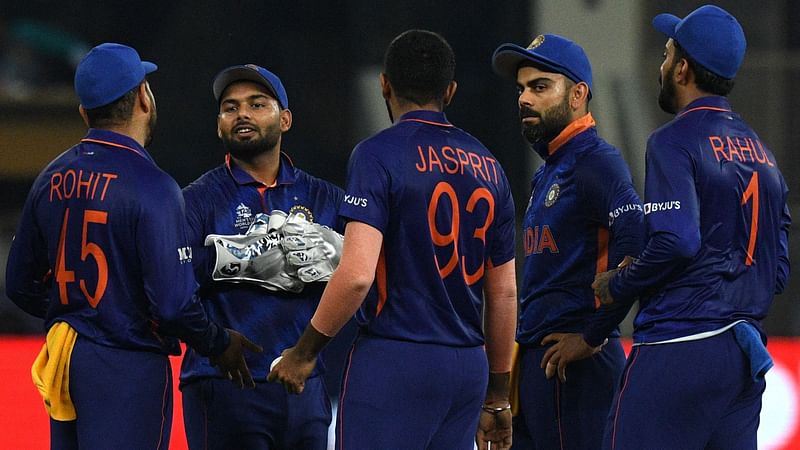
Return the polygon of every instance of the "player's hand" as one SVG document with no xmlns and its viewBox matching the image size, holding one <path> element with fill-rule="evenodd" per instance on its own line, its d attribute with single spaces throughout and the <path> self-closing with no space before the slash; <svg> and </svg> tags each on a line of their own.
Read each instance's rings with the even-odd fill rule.
<svg viewBox="0 0 800 450">
<path fill-rule="evenodd" d="M 614 301 L 609 289 L 609 283 L 611 278 L 617 274 L 620 270 L 636 261 L 632 256 L 625 256 L 623 260 L 619 264 L 616 269 L 609 271 L 597 274 L 593 283 L 592 286 L 595 296 L 597 297 L 601 304 L 606 305 L 612 304 Z"/>
<path fill-rule="evenodd" d="M 241 388 L 245 386 L 252 388 L 256 387 L 244 357 L 244 348 L 256 353 L 260 353 L 264 350 L 259 346 L 240 333 L 231 329 L 226 329 L 230 336 L 230 343 L 223 353 L 217 356 L 208 358 L 212 365 L 218 367 L 222 374 Z"/>
<path fill-rule="evenodd" d="M 311 374 L 316 366 L 317 358 L 304 356 L 299 353 L 296 349 L 298 347 L 292 347 L 282 352 L 282 357 L 272 369 L 267 377 L 267 381 L 282 383 L 289 393 L 298 394 L 303 393 L 305 382 Z"/>
<path fill-rule="evenodd" d="M 480 450 L 510 449 L 512 442 L 512 414 L 510 408 L 496 413 L 486 411 L 482 409 L 480 415 L 476 438 L 477 449 Z"/>
<path fill-rule="evenodd" d="M 599 273 L 597 274 L 593 283 L 592 282 L 592 287 L 594 294 L 599 300 L 601 304 L 606 305 L 612 304 L 614 301 L 609 289 L 609 284 L 610 280 L 619 270 L 619 268 L 610 271 Z"/>
<path fill-rule="evenodd" d="M 586 342 L 581 334 L 577 333 L 553 333 L 544 337 L 541 343 L 545 345 L 553 343 L 545 352 L 539 367 L 545 369 L 546 378 L 550 380 L 557 372 L 559 379 L 562 383 L 566 382 L 566 368 L 569 363 L 587 358 L 602 350 L 602 347 L 608 342 L 608 338 L 600 345 L 596 347 L 592 347 Z"/>
</svg>

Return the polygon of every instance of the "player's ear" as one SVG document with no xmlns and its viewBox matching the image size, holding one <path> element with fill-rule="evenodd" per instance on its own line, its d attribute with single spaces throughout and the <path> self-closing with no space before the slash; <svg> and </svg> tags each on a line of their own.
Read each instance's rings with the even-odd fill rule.
<svg viewBox="0 0 800 450">
<path fill-rule="evenodd" d="M 681 58 L 676 65 L 674 72 L 674 81 L 679 84 L 683 85 L 687 84 L 690 80 L 693 80 L 693 74 L 687 60 L 683 58 Z"/>
<path fill-rule="evenodd" d="M 389 82 L 388 78 L 385 73 L 381 73 L 380 78 L 381 90 L 383 98 L 388 101 L 391 97 L 392 91 L 391 83 Z"/>
<path fill-rule="evenodd" d="M 292 122 L 292 112 L 288 109 L 282 109 L 280 112 L 280 124 L 281 132 L 287 132 L 291 128 Z"/>
<path fill-rule="evenodd" d="M 453 79 L 448 85 L 445 91 L 443 98 L 443 102 L 444 106 L 449 105 L 453 98 L 456 92 L 457 88 L 457 82 Z"/>
<path fill-rule="evenodd" d="M 91 127 L 89 123 L 88 114 L 87 116 L 85 108 L 81 105 L 79 105 L 79 113 L 87 127 Z"/>
<path fill-rule="evenodd" d="M 574 110 L 580 109 L 579 108 L 588 102 L 589 86 L 584 82 L 580 82 L 572 87 L 569 97 L 570 103 L 570 107 Z"/>
<path fill-rule="evenodd" d="M 148 82 L 144 81 L 138 86 L 138 92 L 137 101 L 139 105 L 143 112 L 148 113 L 153 106 L 150 102 L 151 98 L 148 94 L 147 83 Z"/>
</svg>

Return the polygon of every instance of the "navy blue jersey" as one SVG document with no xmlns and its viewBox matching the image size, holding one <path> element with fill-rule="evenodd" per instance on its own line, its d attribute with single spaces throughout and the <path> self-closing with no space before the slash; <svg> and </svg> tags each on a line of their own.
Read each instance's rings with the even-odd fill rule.
<svg viewBox="0 0 800 450">
<path fill-rule="evenodd" d="M 309 283 L 301 293 L 275 292 L 250 284 L 211 281 L 215 258 L 214 247 L 204 247 L 206 235 L 213 234 L 229 235 L 245 233 L 257 214 L 280 210 L 286 213 L 302 212 L 307 220 L 342 231 L 337 221 L 337 212 L 343 194 L 341 189 L 330 183 L 312 176 L 295 167 L 285 154 L 281 154 L 279 170 L 275 185 L 269 187 L 255 180 L 228 157 L 226 163 L 208 172 L 184 189 L 188 221 L 188 239 L 194 256 L 193 261 L 197 278 L 201 284 L 200 295 L 209 316 L 222 325 L 238 330 L 264 348 L 264 354 L 246 354 L 246 360 L 254 379 L 265 379 L 269 371 L 270 362 L 298 340 L 314 312 L 324 289 L 325 283 Z M 219 376 L 219 371 L 194 352 L 187 351 L 181 371 L 182 382 L 201 376 Z"/>
<path fill-rule="evenodd" d="M 627 255 L 636 256 L 642 248 L 644 231 L 642 205 L 633 187 L 629 170 L 618 150 L 599 137 L 591 113 L 570 124 L 550 145 L 545 162 L 533 176 L 531 197 L 524 217 L 523 230 L 525 257 L 517 340 L 520 344 L 538 345 L 543 337 L 554 332 L 583 332 L 590 328 L 598 304 L 591 287 L 595 274 L 613 268 Z M 598 346 L 614 327 L 596 335 L 586 335 L 587 341 Z"/>
<path fill-rule="evenodd" d="M 787 187 L 772 153 L 749 126 L 733 111 L 725 97 L 709 96 L 693 101 L 671 121 L 651 134 L 647 144 L 645 207 L 648 242 L 638 261 L 611 280 L 610 289 L 615 301 L 628 302 L 640 294 L 640 311 L 635 322 L 635 341 L 639 343 L 656 342 L 716 330 L 741 319 L 757 324 L 765 317 L 774 295 L 783 291 L 789 272 L 788 247 L 788 229 L 791 221 L 787 204 Z"/>
<path fill-rule="evenodd" d="M 486 267 L 499 266 L 514 258 L 514 207 L 507 179 L 498 161 L 478 140 L 449 123 L 442 112 L 414 111 L 404 115 L 391 127 L 360 143 L 351 154 L 346 192 L 340 213 L 344 218 L 368 224 L 383 233 L 383 247 L 377 270 L 377 295 L 370 295 L 356 315 L 366 333 L 394 339 L 455 346 L 475 346 L 483 344 L 482 317 L 484 271 Z"/>
<path fill-rule="evenodd" d="M 83 337 L 99 344 L 113 347 L 180 354 L 176 335 L 203 352 L 219 353 L 226 347 L 227 334 L 208 321 L 202 306 L 193 295 L 197 286 L 192 271 L 192 253 L 186 242 L 184 204 L 179 187 L 172 178 L 156 166 L 150 155 L 134 139 L 109 131 L 91 128 L 83 140 L 50 163 L 36 179 L 27 199 L 9 256 L 6 284 L 8 296 L 25 311 L 44 318 L 47 329 L 56 321 L 66 321 Z"/>
</svg>

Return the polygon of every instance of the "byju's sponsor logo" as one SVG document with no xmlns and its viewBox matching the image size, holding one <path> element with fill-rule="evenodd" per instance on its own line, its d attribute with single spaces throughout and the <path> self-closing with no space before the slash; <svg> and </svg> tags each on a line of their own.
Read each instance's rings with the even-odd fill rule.
<svg viewBox="0 0 800 450">
<path fill-rule="evenodd" d="M 350 195 L 345 195 L 344 198 L 344 202 L 351 205 L 359 207 L 366 207 L 368 203 L 367 199 L 362 197 L 358 197 Z"/>
<path fill-rule="evenodd" d="M 609 220 L 608 222 L 610 227 L 614 223 L 615 219 L 621 215 L 627 212 L 634 211 L 643 211 L 642 205 L 635 203 L 631 203 L 616 208 L 608 214 L 609 216 Z"/>
<path fill-rule="evenodd" d="M 646 215 L 652 213 L 671 210 L 678 210 L 681 208 L 681 204 L 679 200 L 674 201 L 656 202 L 649 202 L 644 204 L 644 214 Z"/>
</svg>

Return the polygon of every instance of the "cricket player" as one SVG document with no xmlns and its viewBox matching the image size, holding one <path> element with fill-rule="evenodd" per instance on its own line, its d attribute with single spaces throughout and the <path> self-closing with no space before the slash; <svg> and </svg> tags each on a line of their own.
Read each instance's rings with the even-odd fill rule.
<svg viewBox="0 0 800 450">
<path fill-rule="evenodd" d="M 519 92 L 518 105 L 523 134 L 544 162 L 534 175 L 531 184 L 532 191 L 523 222 L 525 259 L 517 340 L 519 345 L 518 358 L 519 402 L 514 424 L 514 449 L 597 449 L 600 445 L 615 386 L 626 361 L 615 327 L 598 332 L 594 326 L 595 316 L 608 317 L 619 323 L 628 311 L 617 307 L 600 310 L 591 287 L 595 274 L 617 266 L 624 258 L 639 255 L 644 234 L 642 205 L 633 187 L 629 170 L 618 150 L 599 136 L 588 104 L 592 95 L 592 74 L 589 60 L 581 47 L 568 39 L 552 33 L 536 36 L 527 49 L 511 43 L 499 46 L 493 55 L 493 67 L 499 75 L 515 81 Z"/>
<path fill-rule="evenodd" d="M 93 48 L 77 66 L 74 86 L 80 102 L 80 114 L 90 128 L 82 141 L 57 157 L 38 175 L 28 197 L 9 255 L 6 277 L 7 295 L 23 310 L 46 321 L 47 341 L 32 370 L 34 382 L 42 395 L 51 420 L 51 449 L 168 449 L 172 412 L 172 376 L 167 354 L 180 354 L 177 336 L 222 369 L 222 374 L 240 384 L 253 384 L 241 349 L 261 350 L 240 334 L 209 321 L 201 304 L 193 295 L 197 285 L 192 272 L 192 252 L 186 241 L 184 205 L 177 183 L 157 166 L 144 147 L 150 142 L 156 119 L 156 104 L 145 76 L 157 69 L 155 64 L 142 61 L 134 48 L 109 42 Z"/>
<path fill-rule="evenodd" d="M 393 125 L 357 145 L 350 159 L 347 186 L 340 214 L 347 220 L 342 261 L 327 286 L 317 310 L 296 346 L 286 351 L 268 378 L 285 384 L 293 392 L 304 392 L 319 352 L 355 311 L 361 328 L 349 356 L 344 375 L 337 419 L 336 444 L 339 449 L 472 449 L 476 428 L 478 448 L 507 449 L 511 443 L 511 420 L 508 387 L 516 314 L 514 255 L 514 208 L 508 182 L 498 161 L 479 141 L 450 123 L 442 112 L 456 91 L 453 50 L 442 37 L 429 31 L 409 30 L 396 37 L 388 47 L 380 80 Z M 374 294 L 363 301 L 375 282 Z"/>
<path fill-rule="evenodd" d="M 765 387 L 764 373 L 772 366 L 761 321 L 766 315 L 774 295 L 783 292 L 789 273 L 788 246 L 789 214 L 786 185 L 771 150 L 733 109 L 726 98 L 745 54 L 745 34 L 736 19 L 718 6 L 702 6 L 682 19 L 668 13 L 654 17 L 652 25 L 668 37 L 660 70 L 659 107 L 676 117 L 652 133 L 647 143 L 645 204 L 647 243 L 638 260 L 623 269 L 598 275 L 593 287 L 604 302 L 629 303 L 639 296 L 641 308 L 635 320 L 634 343 L 612 409 L 606 433 L 606 449 L 756 449 L 761 400 Z"/>
<path fill-rule="evenodd" d="M 210 317 L 222 324 L 242 330 L 266 351 L 246 360 L 257 382 L 254 390 L 236 390 L 197 352 L 189 350 L 184 358 L 181 373 L 184 419 L 190 449 L 283 449 L 326 450 L 331 408 L 320 366 L 311 374 L 301 395 L 289 395 L 282 386 L 266 382 L 270 362 L 297 341 L 315 310 L 325 283 L 309 283 L 294 289 L 293 280 L 278 274 L 276 279 L 285 281 L 287 290 L 269 290 L 258 284 L 215 280 L 213 275 L 219 258 L 214 247 L 204 247 L 207 235 L 243 235 L 251 228 L 259 213 L 281 216 L 302 216 L 306 221 L 334 228 L 338 227 L 337 211 L 343 195 L 342 190 L 297 168 L 282 150 L 282 136 L 292 126 L 292 114 L 288 107 L 288 96 L 279 77 L 263 67 L 249 64 L 229 67 L 221 71 L 213 80 L 213 94 L 218 103 L 217 131 L 227 153 L 224 164 L 208 172 L 184 189 L 188 220 L 188 233 L 197 277 L 201 284 L 200 295 Z M 278 253 L 277 265 L 284 265 L 285 255 Z"/>
</svg>

